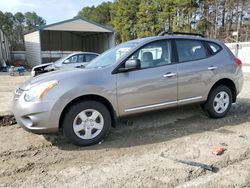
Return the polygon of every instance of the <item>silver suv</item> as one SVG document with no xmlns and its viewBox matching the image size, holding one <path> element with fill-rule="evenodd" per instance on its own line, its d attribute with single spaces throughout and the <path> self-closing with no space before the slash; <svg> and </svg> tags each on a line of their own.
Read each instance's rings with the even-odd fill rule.
<svg viewBox="0 0 250 188">
<path fill-rule="evenodd" d="M 16 90 L 13 103 L 13 112 L 17 121 L 24 129 L 36 133 L 48 133 L 57 132 L 61 127 L 68 140 L 77 145 L 83 146 L 95 144 L 104 139 L 111 126 L 115 125 L 117 119 L 124 116 L 172 107 L 195 103 L 200 103 L 207 114 L 212 118 L 222 118 L 229 112 L 232 103 L 236 103 L 236 98 L 242 87 L 243 81 L 242 64 L 222 42 L 196 36 L 167 35 L 137 39 L 119 45 L 97 57 L 83 69 L 79 68 L 65 71 L 57 71 L 38 76 L 25 83 Z"/>
</svg>

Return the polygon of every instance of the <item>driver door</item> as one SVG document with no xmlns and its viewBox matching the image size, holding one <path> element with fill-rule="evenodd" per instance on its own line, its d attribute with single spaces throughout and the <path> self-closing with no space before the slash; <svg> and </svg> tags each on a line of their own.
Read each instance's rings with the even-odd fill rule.
<svg viewBox="0 0 250 188">
<path fill-rule="evenodd" d="M 141 64 L 141 68 L 136 70 L 126 72 L 122 72 L 118 73 L 117 78 L 117 97 L 120 115 L 125 115 L 169 107 L 177 105 L 177 65 L 173 63 L 172 58 L 172 53 L 171 40 L 162 40 L 160 41 L 153 42 L 146 45 L 134 53 L 129 59 L 138 59 Z"/>
</svg>

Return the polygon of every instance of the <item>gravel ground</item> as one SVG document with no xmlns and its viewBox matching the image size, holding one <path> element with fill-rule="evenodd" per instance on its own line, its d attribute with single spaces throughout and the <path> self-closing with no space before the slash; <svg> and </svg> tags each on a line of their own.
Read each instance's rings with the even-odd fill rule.
<svg viewBox="0 0 250 188">
<path fill-rule="evenodd" d="M 130 120 L 134 122 L 128 126 L 121 122 L 111 132 L 103 143 L 94 146 L 82 148 L 67 143 L 61 134 L 44 136 L 32 134 L 24 131 L 19 125 L 0 127 L 0 187 L 191 187 L 214 187 L 250 187 L 250 107 L 250 73 L 245 78 L 244 88 L 239 97 L 237 103 L 232 108 L 228 116 L 217 120 L 207 118 L 201 111 L 199 106 L 188 106 L 137 116 Z M 217 169 L 213 172 L 178 162 L 175 160 L 193 161 L 212 165 Z M 221 156 L 212 155 L 212 149 L 222 145 L 226 150 Z"/>
</svg>

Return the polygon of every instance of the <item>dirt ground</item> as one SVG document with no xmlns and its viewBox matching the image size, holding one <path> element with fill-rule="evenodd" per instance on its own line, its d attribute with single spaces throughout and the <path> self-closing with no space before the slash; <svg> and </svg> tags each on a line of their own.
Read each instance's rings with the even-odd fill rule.
<svg viewBox="0 0 250 188">
<path fill-rule="evenodd" d="M 24 76 L 10 76 L 9 73 L 5 72 L 0 72 L 0 125 L 1 123 L 1 116 L 11 115 L 12 114 L 11 109 L 11 102 L 14 95 L 14 92 L 17 87 L 22 83 L 27 80 L 31 78 L 30 73 L 31 72 L 26 72 Z"/>
<path fill-rule="evenodd" d="M 245 78 L 244 88 L 235 104 L 226 118 L 216 120 L 207 118 L 201 111 L 200 106 L 187 106 L 138 116 L 131 119 L 135 122 L 129 126 L 121 122 L 113 129 L 104 142 L 98 145 L 83 148 L 77 147 L 66 142 L 61 134 L 47 136 L 37 135 L 26 132 L 18 125 L 0 127 L 0 187 L 191 187 L 221 187 L 250 187 L 250 90 L 250 73 Z M 177 162 L 176 160 L 194 161 L 216 166 L 215 172 L 209 171 Z M 222 145 L 227 150 L 220 156 L 212 155 L 212 149 Z"/>
</svg>

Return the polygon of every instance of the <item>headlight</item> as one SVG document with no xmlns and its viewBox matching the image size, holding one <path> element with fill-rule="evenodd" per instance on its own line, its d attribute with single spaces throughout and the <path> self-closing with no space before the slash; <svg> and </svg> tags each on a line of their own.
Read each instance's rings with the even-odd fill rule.
<svg viewBox="0 0 250 188">
<path fill-rule="evenodd" d="M 54 80 L 56 81 L 51 81 L 40 84 L 33 87 L 27 91 L 26 92 L 24 96 L 25 101 L 29 102 L 33 101 L 40 100 L 45 96 L 48 91 L 58 84 L 58 81 Z"/>
</svg>

